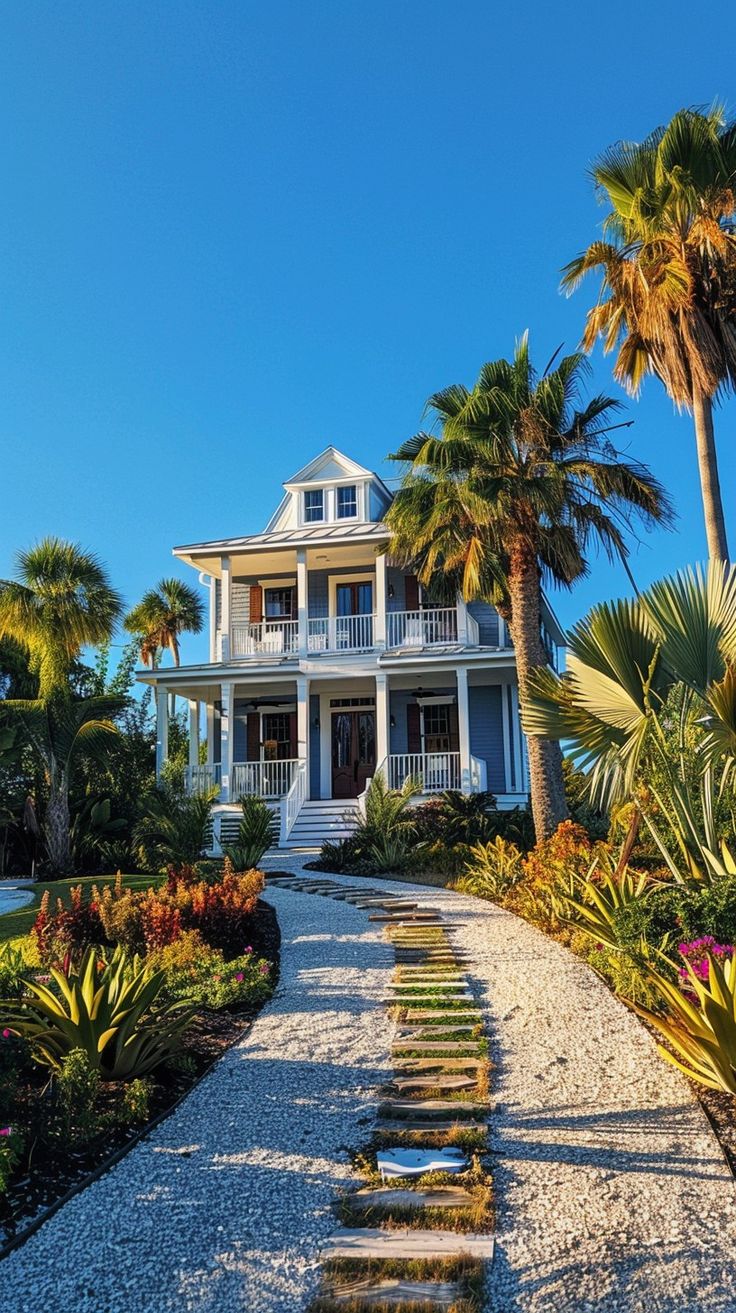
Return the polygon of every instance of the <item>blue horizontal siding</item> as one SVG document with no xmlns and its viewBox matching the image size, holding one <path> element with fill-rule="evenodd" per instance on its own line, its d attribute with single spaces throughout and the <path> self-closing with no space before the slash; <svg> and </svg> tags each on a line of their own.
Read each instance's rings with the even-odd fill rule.
<svg viewBox="0 0 736 1313">
<path fill-rule="evenodd" d="M 484 760 L 487 767 L 487 786 L 490 791 L 496 793 L 505 791 L 501 690 L 499 685 L 492 686 L 471 686 L 469 690 L 470 746 L 472 755 Z"/>
<path fill-rule="evenodd" d="M 498 613 L 492 605 L 483 601 L 475 601 L 468 604 L 468 612 L 478 624 L 480 645 L 498 647 L 499 637 L 499 620 Z"/>
</svg>

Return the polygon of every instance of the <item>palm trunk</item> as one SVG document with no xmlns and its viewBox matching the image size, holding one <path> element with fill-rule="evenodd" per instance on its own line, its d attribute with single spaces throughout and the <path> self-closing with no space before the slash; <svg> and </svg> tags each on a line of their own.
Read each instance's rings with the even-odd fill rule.
<svg viewBox="0 0 736 1313">
<path fill-rule="evenodd" d="M 529 677 L 535 668 L 544 667 L 548 664 L 541 637 L 541 589 L 536 558 L 526 543 L 520 540 L 510 548 L 509 589 L 511 608 L 510 628 L 515 651 L 520 702 L 523 710 L 527 698 Z M 531 804 L 537 842 L 547 838 L 568 815 L 565 793 L 561 750 L 558 742 L 529 735 L 527 739 L 529 763 Z"/>
<path fill-rule="evenodd" d="M 709 559 L 728 561 L 728 552 L 725 523 L 718 469 L 713 423 L 712 398 L 693 390 L 692 406 L 696 437 L 696 443 Z"/>
<path fill-rule="evenodd" d="M 66 874 L 71 871 L 70 844 L 70 823 L 67 778 L 63 774 L 60 780 L 52 779 L 44 823 L 44 835 L 49 859 L 55 872 Z"/>
</svg>

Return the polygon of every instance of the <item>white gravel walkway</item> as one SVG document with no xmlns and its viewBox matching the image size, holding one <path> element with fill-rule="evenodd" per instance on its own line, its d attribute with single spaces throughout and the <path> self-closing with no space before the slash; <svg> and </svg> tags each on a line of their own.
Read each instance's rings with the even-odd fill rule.
<svg viewBox="0 0 736 1313">
<path fill-rule="evenodd" d="M 498 1207 L 495 1256 L 489 1286 L 488 1313 L 721 1313 L 736 1312 L 736 1193 L 734 1183 L 708 1122 L 685 1080 L 659 1058 L 653 1042 L 638 1021 L 584 964 L 528 924 L 489 903 L 424 886 L 386 881 L 380 887 L 409 894 L 442 909 L 455 926 L 454 941 L 468 955 L 468 975 L 483 1006 L 493 1045 L 491 1136 Z M 273 867 L 299 869 L 298 861 L 273 858 Z"/>
<path fill-rule="evenodd" d="M 277 993 L 241 1043 L 229 1051 L 179 1109 L 119 1165 L 69 1203 L 0 1266 L 1 1313 L 249 1313 L 303 1310 L 318 1286 L 318 1245 L 335 1228 L 332 1208 L 338 1189 L 352 1179 L 346 1152 L 362 1142 L 375 1115 L 376 1089 L 390 1070 L 390 1034 L 380 1004 L 393 962 L 392 951 L 365 913 L 344 904 L 273 889 L 267 895 L 277 911 L 282 935 L 281 979 Z"/>
</svg>

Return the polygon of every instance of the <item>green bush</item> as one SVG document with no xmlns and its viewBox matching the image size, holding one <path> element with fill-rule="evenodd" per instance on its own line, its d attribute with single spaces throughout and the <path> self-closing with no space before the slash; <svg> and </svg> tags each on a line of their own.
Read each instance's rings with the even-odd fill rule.
<svg viewBox="0 0 736 1313">
<path fill-rule="evenodd" d="M 277 840 L 277 822 L 273 811 L 262 798 L 252 795 L 246 795 L 239 799 L 242 814 L 235 843 L 222 849 L 237 871 L 247 871 L 257 866 L 264 854 Z"/>
<path fill-rule="evenodd" d="M 6 999 L 19 998 L 23 989 L 23 979 L 27 969 L 23 953 L 21 949 L 13 945 L 11 941 L 0 944 L 0 999 Z"/>
<path fill-rule="evenodd" d="M 138 1124 L 145 1124 L 150 1118 L 150 1103 L 153 1084 L 150 1078 L 142 1078 L 138 1077 L 125 1085 L 117 1110 L 117 1120 L 125 1125 Z"/>
<path fill-rule="evenodd" d="M 217 793 L 214 789 L 208 793 L 187 793 L 181 780 L 175 778 L 151 791 L 144 800 L 142 814 L 132 831 L 138 861 L 144 871 L 159 872 L 170 866 L 176 867 L 194 865 L 210 844 L 212 820 L 211 813 Z"/>
<path fill-rule="evenodd" d="M 208 946 L 195 930 L 183 934 L 173 943 L 159 950 L 153 957 L 153 965 L 164 973 L 164 991 L 168 998 L 182 1001 L 191 1005 L 219 1009 L 230 1007 L 251 1007 L 269 997 L 273 987 L 271 966 L 266 960 L 256 957 L 250 948 L 240 956 L 226 961 L 222 951 Z"/>
<path fill-rule="evenodd" d="M 16 1166 L 19 1161 L 23 1146 L 23 1140 L 14 1125 L 0 1125 L 0 1196 L 6 1192 Z"/>
<path fill-rule="evenodd" d="M 465 872 L 454 886 L 460 891 L 496 901 L 501 900 L 511 888 L 524 877 L 523 856 L 519 848 L 498 835 L 493 841 L 477 844 L 471 848 Z"/>
<path fill-rule="evenodd" d="M 97 1134 L 102 1127 L 98 1108 L 101 1080 L 100 1070 L 91 1064 L 89 1053 L 82 1048 L 74 1048 L 61 1060 L 56 1083 L 57 1097 L 64 1135 L 71 1142 L 87 1142 Z"/>
</svg>

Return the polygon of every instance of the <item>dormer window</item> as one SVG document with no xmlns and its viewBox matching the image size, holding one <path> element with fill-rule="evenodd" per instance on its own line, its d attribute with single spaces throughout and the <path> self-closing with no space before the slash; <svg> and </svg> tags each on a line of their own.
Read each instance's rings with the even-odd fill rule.
<svg viewBox="0 0 736 1313">
<path fill-rule="evenodd" d="M 337 519 L 355 518 L 357 515 L 357 490 L 356 485 L 350 485 L 337 487 Z"/>
<path fill-rule="evenodd" d="M 304 494 L 304 517 L 305 523 L 323 522 L 324 518 L 324 491 L 321 489 L 307 490 Z"/>
</svg>

